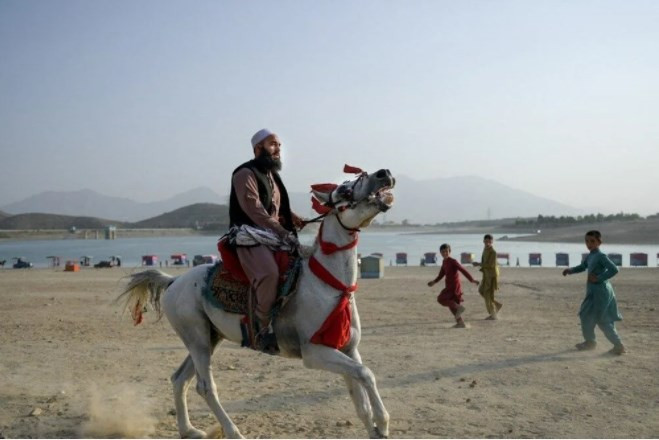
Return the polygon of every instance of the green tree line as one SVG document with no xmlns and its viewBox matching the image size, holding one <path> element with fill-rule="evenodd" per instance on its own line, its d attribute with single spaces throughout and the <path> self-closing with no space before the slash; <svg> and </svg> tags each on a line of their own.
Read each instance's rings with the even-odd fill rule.
<svg viewBox="0 0 659 440">
<path fill-rule="evenodd" d="M 515 226 L 553 227 L 566 226 L 571 225 L 589 223 L 599 223 L 615 221 L 629 221 L 642 219 L 641 215 L 634 213 L 627 213 L 621 212 L 616 214 L 605 215 L 600 213 L 573 217 L 571 216 L 548 216 L 538 215 L 538 217 L 534 219 L 517 219 L 515 222 Z M 654 218 L 658 216 L 654 215 L 647 218 Z"/>
</svg>

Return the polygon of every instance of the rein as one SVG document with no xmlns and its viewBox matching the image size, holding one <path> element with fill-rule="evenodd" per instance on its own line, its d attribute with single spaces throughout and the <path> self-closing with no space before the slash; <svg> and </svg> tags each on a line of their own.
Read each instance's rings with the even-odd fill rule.
<svg viewBox="0 0 659 440">
<path fill-rule="evenodd" d="M 313 218 L 308 220 L 303 220 L 302 222 L 303 226 L 299 229 L 302 229 L 307 225 L 311 223 L 319 222 L 320 221 L 330 213 L 328 212 L 321 214 L 316 217 Z"/>
<path fill-rule="evenodd" d="M 325 218 L 331 211 L 327 212 L 319 215 L 311 219 L 302 221 L 302 227 L 299 229 L 302 230 L 307 224 L 318 222 Z M 342 228 L 352 234 L 356 232 L 362 231 L 358 228 L 350 228 L 344 225 L 340 218 L 338 214 L 336 216 L 337 220 Z M 322 229 L 322 223 L 321 226 Z"/>
</svg>

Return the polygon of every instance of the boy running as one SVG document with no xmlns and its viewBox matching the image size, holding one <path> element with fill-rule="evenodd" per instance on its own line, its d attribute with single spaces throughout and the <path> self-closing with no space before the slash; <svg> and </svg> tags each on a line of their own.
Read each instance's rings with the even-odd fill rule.
<svg viewBox="0 0 659 440">
<path fill-rule="evenodd" d="M 431 287 L 441 280 L 445 275 L 445 287 L 437 297 L 437 301 L 442 305 L 449 308 L 456 320 L 455 328 L 465 328 L 466 326 L 462 317 L 465 310 L 464 306 L 459 303 L 463 303 L 462 290 L 459 274 L 460 271 L 471 283 L 479 284 L 459 262 L 450 256 L 451 248 L 447 243 L 440 246 L 440 253 L 443 259 L 442 266 L 438 275 L 434 280 L 428 282 L 428 286 Z"/>
<path fill-rule="evenodd" d="M 487 311 L 489 315 L 485 320 L 494 320 L 498 319 L 498 313 L 503 305 L 494 299 L 495 292 L 498 288 L 499 269 L 497 259 L 497 254 L 493 246 L 493 238 L 490 234 L 486 234 L 483 241 L 484 247 L 480 264 L 474 261 L 473 265 L 481 267 L 480 271 L 484 274 L 479 288 L 479 292 L 484 299 Z"/>
<path fill-rule="evenodd" d="M 622 317 L 618 310 L 615 293 L 609 281 L 614 276 L 618 273 L 618 268 L 599 248 L 602 242 L 600 231 L 593 230 L 586 233 L 585 238 L 585 244 L 590 252 L 581 264 L 563 271 L 563 276 L 582 272 L 587 270 L 588 274 L 587 281 L 586 296 L 581 305 L 579 313 L 584 341 L 576 345 L 577 350 L 592 350 L 596 347 L 595 326 L 599 326 L 606 337 L 614 346 L 609 352 L 616 355 L 624 354 L 626 350 L 615 328 L 615 322 L 620 321 Z"/>
</svg>

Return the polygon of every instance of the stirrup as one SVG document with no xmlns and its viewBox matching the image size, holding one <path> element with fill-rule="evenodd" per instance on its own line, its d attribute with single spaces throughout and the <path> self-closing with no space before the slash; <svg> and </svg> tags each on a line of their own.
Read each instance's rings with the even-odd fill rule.
<svg viewBox="0 0 659 440">
<path fill-rule="evenodd" d="M 280 351 L 278 345 L 276 336 L 274 332 L 270 332 L 268 327 L 264 327 L 256 336 L 255 341 L 255 349 L 264 353 L 272 355 L 277 355 Z"/>
</svg>

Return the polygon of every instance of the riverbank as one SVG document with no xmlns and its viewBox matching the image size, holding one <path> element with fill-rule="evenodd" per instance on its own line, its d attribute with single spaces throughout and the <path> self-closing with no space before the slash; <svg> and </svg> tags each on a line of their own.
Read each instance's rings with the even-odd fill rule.
<svg viewBox="0 0 659 440">
<path fill-rule="evenodd" d="M 582 243 L 586 232 L 590 230 L 599 230 L 602 234 L 604 243 L 615 244 L 637 244 L 650 245 L 659 244 L 659 219 L 646 219 L 642 220 L 593 223 L 585 223 L 576 225 L 559 227 L 549 227 L 538 230 L 532 230 L 527 227 L 517 227 L 503 224 L 490 226 L 475 225 L 471 226 L 447 227 L 421 227 L 421 229 L 409 228 L 403 232 L 413 234 L 429 234 L 440 235 L 463 234 L 492 234 L 495 239 L 501 240 L 525 242 Z"/>
<path fill-rule="evenodd" d="M 583 243 L 585 233 L 589 230 L 598 230 L 602 233 L 603 243 L 616 244 L 659 244 L 659 219 L 650 219 L 647 220 L 595 223 L 584 224 L 555 228 L 546 228 L 541 230 L 540 233 L 507 239 L 511 241 L 542 242 L 567 243 Z"/>
<path fill-rule="evenodd" d="M 606 244 L 659 244 L 659 219 L 646 219 L 646 220 L 593 223 L 543 229 L 539 231 L 502 224 L 486 225 L 467 225 L 451 227 L 445 226 L 374 225 L 368 228 L 368 232 L 393 232 L 401 234 L 420 235 L 491 234 L 499 240 L 526 242 L 582 243 L 585 232 L 592 229 L 600 230 Z M 0 230 L 0 241 L 5 240 L 60 240 L 83 239 L 104 239 L 105 230 L 79 230 L 73 233 L 67 230 L 41 230 Z M 117 228 L 116 233 L 117 238 L 208 236 L 221 236 L 226 231 L 202 231 L 190 228 L 141 228 L 127 229 Z M 311 224 L 304 229 L 303 234 L 314 234 L 317 229 L 317 224 Z"/>
<path fill-rule="evenodd" d="M 3 240 L 87 240 L 104 239 L 105 230 L 78 230 L 73 233 L 67 230 L 42 230 L 0 230 L 0 242 Z M 174 237 L 197 236 L 211 235 L 216 236 L 223 233 L 212 231 L 201 231 L 190 228 L 159 228 L 147 229 L 141 228 L 139 229 L 116 229 L 116 238 L 132 238 L 155 237 Z"/>
</svg>

